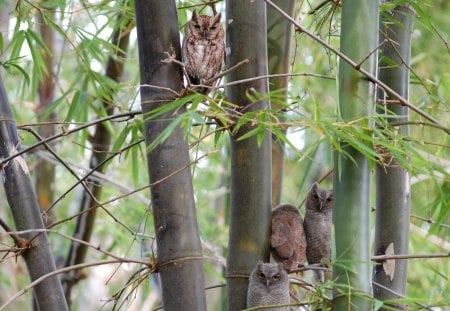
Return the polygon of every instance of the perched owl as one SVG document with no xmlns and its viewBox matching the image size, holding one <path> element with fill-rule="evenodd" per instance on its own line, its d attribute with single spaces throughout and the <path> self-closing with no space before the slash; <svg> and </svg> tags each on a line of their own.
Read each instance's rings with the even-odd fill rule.
<svg viewBox="0 0 450 311">
<path fill-rule="evenodd" d="M 309 264 L 320 264 L 323 260 L 327 261 L 331 261 L 331 242 L 332 220 L 333 190 L 320 189 L 318 183 L 314 183 L 306 199 L 306 210 L 304 222 L 304 227 L 307 243 L 306 255 Z M 324 273 L 321 271 L 315 271 L 316 279 L 318 281 L 324 281 Z"/>
<path fill-rule="evenodd" d="M 186 25 L 182 49 L 182 58 L 185 65 L 187 73 L 192 84 L 205 84 L 205 81 L 212 78 L 220 72 L 225 56 L 224 30 L 220 22 L 221 14 L 210 16 L 200 15 L 194 10 L 192 18 Z M 209 89 L 203 88 L 197 91 L 207 94 Z M 213 82 L 208 85 L 212 86 Z"/>
<path fill-rule="evenodd" d="M 259 261 L 250 276 L 247 297 L 247 307 L 265 306 L 269 305 L 284 304 L 290 304 L 289 283 L 288 275 L 281 264 L 263 263 Z M 277 308 L 271 308 L 266 310 L 277 311 L 289 311 L 289 307 L 281 307 Z"/>
<path fill-rule="evenodd" d="M 306 253 L 307 243 L 303 225 L 303 221 L 298 210 L 295 206 L 287 204 L 277 206 L 272 212 L 271 237 L 271 249 L 274 259 L 283 263 L 285 269 L 290 272 L 292 270 L 298 268 L 299 264 L 303 264 L 306 260 Z"/>
</svg>

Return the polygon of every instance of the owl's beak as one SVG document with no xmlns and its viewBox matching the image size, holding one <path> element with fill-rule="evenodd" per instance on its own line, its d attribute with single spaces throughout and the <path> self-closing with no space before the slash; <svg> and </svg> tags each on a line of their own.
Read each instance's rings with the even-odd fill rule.
<svg viewBox="0 0 450 311">
<path fill-rule="evenodd" d="M 270 280 L 268 280 L 270 279 L 266 280 L 266 287 L 269 287 L 270 285 Z"/>
</svg>

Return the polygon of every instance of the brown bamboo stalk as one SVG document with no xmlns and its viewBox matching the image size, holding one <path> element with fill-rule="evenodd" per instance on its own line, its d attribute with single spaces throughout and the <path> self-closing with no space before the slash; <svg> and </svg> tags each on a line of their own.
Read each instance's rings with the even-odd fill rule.
<svg viewBox="0 0 450 311">
<path fill-rule="evenodd" d="M 205 311 L 206 307 L 202 261 L 202 252 L 197 223 L 191 171 L 183 168 L 190 164 L 188 143 L 181 127 L 177 125 L 166 139 L 147 152 L 148 173 L 151 183 L 151 193 L 156 240 L 158 269 L 161 279 L 164 310 Z M 182 88 L 182 78 L 180 66 L 174 62 L 163 62 L 167 57 L 167 53 L 175 54 L 176 60 L 180 60 L 180 43 L 176 1 L 158 1 L 136 0 L 135 5 L 140 64 L 141 102 L 144 118 L 146 145 L 150 146 L 178 115 L 185 111 L 185 107 L 164 114 L 155 119 L 148 119 L 148 113 L 176 99 Z M 177 170 L 178 173 L 166 178 Z"/>
</svg>

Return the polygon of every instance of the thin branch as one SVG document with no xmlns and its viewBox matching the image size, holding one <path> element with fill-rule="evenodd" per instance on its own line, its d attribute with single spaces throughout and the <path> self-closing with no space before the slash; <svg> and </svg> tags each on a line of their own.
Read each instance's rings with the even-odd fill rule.
<svg viewBox="0 0 450 311">
<path fill-rule="evenodd" d="M 372 256 L 371 259 L 373 261 L 383 261 L 393 259 L 422 259 L 443 258 L 450 258 L 450 251 L 449 253 L 445 253 L 427 254 L 416 254 L 396 255 L 388 255 Z"/>
<path fill-rule="evenodd" d="M 90 190 L 88 186 L 85 182 L 81 181 L 80 177 L 76 174 L 74 170 L 70 168 L 70 166 L 66 164 L 62 158 L 46 143 L 43 143 L 44 146 L 50 154 L 52 154 L 79 182 L 91 198 L 93 200 L 97 203 L 99 203 L 99 201 L 98 201 Z M 34 129 L 26 127 L 21 128 L 21 129 L 29 132 L 33 135 L 40 141 L 42 141 L 43 137 L 38 134 Z"/>
<path fill-rule="evenodd" d="M 27 240 L 22 238 L 12 231 L 6 223 L 0 217 L 0 225 L 5 231 L 14 241 L 17 247 L 22 248 L 26 247 L 28 241 Z"/>
<path fill-rule="evenodd" d="M 99 163 L 93 168 L 76 183 L 73 185 L 54 202 L 46 211 L 50 210 L 59 202 L 69 193 L 74 189 L 82 182 L 87 179 L 98 170 L 98 168 L 102 166 L 116 156 L 121 154 L 124 151 L 142 142 L 144 140 L 141 140 L 134 142 L 116 152 L 109 156 Z"/>
<path fill-rule="evenodd" d="M 18 298 L 23 295 L 28 291 L 38 284 L 49 278 L 59 274 L 74 270 L 75 270 L 102 265 L 108 264 L 123 263 L 133 263 L 145 265 L 151 268 L 150 264 L 148 261 L 132 259 L 128 259 L 120 260 L 114 259 L 112 260 L 105 260 L 97 262 L 89 263 L 84 263 L 64 268 L 58 269 L 50 273 L 44 275 L 40 277 L 15 294 L 2 305 L 0 307 L 0 311 L 5 310 L 6 306 L 7 307 Z"/>
<path fill-rule="evenodd" d="M 395 295 L 399 298 L 406 298 L 406 296 L 391 289 L 381 284 L 374 281 L 372 281 L 372 284 L 377 286 Z M 413 302 L 417 305 L 427 310 L 433 311 L 434 310 L 422 304 L 415 302 Z"/>
<path fill-rule="evenodd" d="M 448 134 L 450 134 L 450 129 L 439 123 L 440 122 L 420 109 L 416 107 L 403 97 L 396 92 L 391 88 L 383 82 L 378 79 L 373 75 L 364 69 L 362 68 L 358 68 L 358 64 L 337 49 L 333 47 L 325 41 L 319 37 L 315 36 L 312 32 L 303 27 L 298 23 L 290 16 L 270 0 L 263 0 L 268 4 L 276 10 L 283 16 L 289 20 L 295 27 L 299 31 L 305 33 L 309 37 L 318 42 L 326 48 L 330 50 L 339 57 L 361 73 L 371 82 L 377 85 L 383 89 L 393 97 L 397 98 L 401 103 L 431 122 L 437 124 Z"/>
<path fill-rule="evenodd" d="M 212 89 L 218 89 L 240 84 L 269 78 L 286 77 L 293 77 L 300 76 L 311 77 L 315 77 L 332 80 L 336 80 L 335 79 L 334 77 L 318 74 L 310 73 L 289 73 L 285 74 L 275 74 L 260 76 L 234 81 L 220 85 Z"/>
<path fill-rule="evenodd" d="M 56 230 L 46 229 L 28 229 L 30 230 L 26 230 L 11 232 L 7 232 L 7 234 L 11 236 L 13 235 L 17 235 L 31 233 L 53 233 L 61 236 L 70 240 L 87 246 L 101 253 L 114 259 L 119 260 L 126 262 L 126 261 L 130 259 L 123 257 L 117 256 L 110 252 L 101 249 L 101 247 L 90 244 L 90 243 L 80 239 L 78 239 L 63 233 Z M 148 266 L 149 262 L 150 261 L 145 261 Z"/>
<path fill-rule="evenodd" d="M 204 80 L 204 84 L 208 84 L 207 85 L 217 80 L 231 72 L 235 70 L 241 66 L 245 64 L 249 63 L 249 59 L 245 59 L 239 62 L 235 65 L 229 68 L 224 70 L 215 76 L 205 81 Z"/>
<path fill-rule="evenodd" d="M 382 47 L 387 40 L 385 38 L 380 44 L 364 57 L 364 59 L 357 64 L 355 68 L 355 69 L 359 70 L 366 60 L 367 60 Z"/>
<path fill-rule="evenodd" d="M 413 125 L 426 126 L 432 127 L 446 131 L 447 131 L 447 128 L 444 126 L 440 124 L 432 123 L 419 120 L 417 121 L 393 122 L 389 124 L 392 126 Z"/>
<path fill-rule="evenodd" d="M 197 163 L 202 159 L 210 155 L 211 153 L 206 153 L 200 157 L 192 161 L 183 167 L 176 170 L 163 178 L 152 183 L 136 189 L 129 193 L 115 197 L 111 199 L 101 203 L 100 205 L 94 206 L 90 208 L 58 222 L 53 223 L 49 228 L 52 228 L 60 224 L 70 220 L 80 215 L 88 212 L 93 209 L 97 208 L 100 206 L 105 206 L 111 203 L 131 195 L 137 192 L 142 191 L 160 183 L 170 178 L 184 170 Z M 127 227 L 126 227 L 133 235 L 137 234 Z"/>
<path fill-rule="evenodd" d="M 436 224 L 445 228 L 450 228 L 450 225 L 442 223 L 438 223 L 432 219 L 431 218 L 427 218 L 417 215 L 411 214 L 410 218 L 415 218 L 421 220 L 430 224 Z"/>
<path fill-rule="evenodd" d="M 72 169 L 76 169 L 83 172 L 90 171 L 86 174 L 90 174 L 89 180 L 99 183 L 105 183 L 110 185 L 115 188 L 120 192 L 124 193 L 128 193 L 134 190 L 134 189 L 124 184 L 119 182 L 112 177 L 109 177 L 105 174 L 94 170 L 90 170 L 83 166 L 74 164 L 69 161 L 65 160 L 66 164 L 68 164 Z M 59 161 L 57 160 L 47 152 L 42 150 L 40 150 L 34 154 L 44 160 L 55 165 L 61 165 Z M 141 202 L 146 205 L 150 205 L 150 199 L 143 195 L 137 194 L 137 199 Z M 132 143 L 133 146 L 140 143 L 144 141 L 143 139 Z M 69 193 L 67 192 L 61 196 L 63 197 Z M 125 147 L 130 149 L 131 144 Z"/>
<path fill-rule="evenodd" d="M 46 138 L 41 141 L 19 151 L 13 155 L 6 158 L 3 158 L 0 162 L 0 167 L 4 166 L 8 162 L 13 159 L 38 147 L 42 145 L 77 132 L 102 122 L 113 120 L 115 119 L 128 117 L 130 119 L 137 115 L 142 114 L 142 111 L 128 111 L 130 112 L 121 113 L 105 117 L 88 122 L 83 125 L 67 131 L 63 131 L 58 134 L 53 135 Z"/>
</svg>

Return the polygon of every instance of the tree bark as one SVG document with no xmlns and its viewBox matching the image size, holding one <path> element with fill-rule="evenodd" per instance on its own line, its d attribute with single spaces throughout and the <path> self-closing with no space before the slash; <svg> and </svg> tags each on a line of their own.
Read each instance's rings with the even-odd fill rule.
<svg viewBox="0 0 450 311">
<path fill-rule="evenodd" d="M 364 155 L 342 142 L 343 148 L 347 155 L 336 152 L 335 156 L 333 220 L 335 227 L 336 261 L 333 267 L 334 279 L 336 280 L 334 289 L 333 310 L 371 310 L 371 301 L 363 295 L 371 293 L 370 234 L 370 171 L 368 166 L 367 159 Z M 349 0 L 343 0 L 341 31 L 341 52 L 356 62 L 362 62 L 362 67 L 373 74 L 376 69 L 376 53 L 378 33 L 378 2 L 370 0 L 353 1 Z M 374 98 L 374 85 L 363 78 L 361 74 L 342 60 L 339 65 L 339 117 L 345 122 L 355 122 L 355 126 L 366 128 L 370 126 L 368 119 L 372 110 Z"/>
<path fill-rule="evenodd" d="M 156 237 L 158 270 L 161 276 L 164 310 L 168 311 L 175 310 L 197 311 L 206 310 L 206 304 L 202 263 L 202 254 L 195 209 L 188 145 L 181 127 L 177 126 L 166 140 L 157 145 L 147 153 L 148 173 L 152 183 L 151 192 Z M 177 99 L 171 90 L 180 93 L 182 86 L 181 67 L 174 63 L 164 63 L 160 61 L 167 58 L 166 52 L 175 54 L 180 61 L 180 46 L 177 11 L 175 1 L 154 1 L 136 0 L 135 4 L 140 65 L 142 110 L 144 114 L 146 145 L 150 146 L 170 124 L 172 120 L 185 111 L 185 107 L 164 114 L 155 119 L 145 117 L 147 113 Z M 178 173 L 168 178 L 174 172 Z"/>
<path fill-rule="evenodd" d="M 2 166 L 2 178 L 8 202 L 10 206 L 17 231 L 39 229 L 45 229 L 36 196 L 34 191 L 26 162 L 22 156 L 18 156 Z M 37 233 L 29 232 L 19 235 L 24 241 L 24 245 L 19 246 L 28 246 L 22 254 L 27 266 L 30 277 L 32 281 L 55 270 L 55 264 L 53 255 L 50 249 L 46 233 Z M 14 154 L 20 149 L 19 140 L 13 115 L 7 98 L 2 79 L 0 77 L 0 142 L 0 157 L 3 158 L 9 157 Z M 56 275 L 45 280 L 34 287 L 34 297 L 39 310 L 54 311 L 68 310 L 61 284 Z"/>
<path fill-rule="evenodd" d="M 267 8 L 267 31 L 268 53 L 268 70 L 270 75 L 275 74 L 285 74 L 289 72 L 292 31 L 293 27 L 292 24 L 271 6 Z M 272 208 L 280 204 L 282 184 L 284 155 L 284 144 L 281 140 L 277 140 L 275 135 L 273 135 L 272 152 Z M 277 98 L 287 100 L 288 83 L 289 77 L 285 77 L 269 78 L 269 84 L 270 92 L 279 90 L 283 93 L 277 93 Z M 295 0 L 275 0 L 274 3 L 291 16 L 294 14 Z M 273 109 L 281 109 L 280 105 L 271 104 Z M 284 135 L 287 130 L 283 130 Z"/>
<path fill-rule="evenodd" d="M 227 296 L 228 310 L 240 310 L 246 307 L 246 296 L 248 284 L 248 276 L 255 266 L 258 260 L 268 261 L 269 255 L 270 215 L 271 205 L 271 134 L 266 130 L 259 146 L 256 135 L 240 141 L 239 138 L 255 127 L 247 125 L 242 127 L 235 133 L 231 135 L 231 198 L 229 250 L 227 261 Z M 250 62 L 229 74 L 228 82 L 252 77 L 267 75 L 266 4 L 262 1 L 236 1 L 228 0 L 226 3 L 227 47 L 232 52 L 227 55 L 228 68 L 247 58 Z M 250 101 L 247 93 L 251 94 L 255 91 L 260 94 L 266 94 L 268 89 L 267 78 L 256 81 L 232 86 L 227 89 L 228 100 L 233 103 L 239 105 L 241 113 L 271 108 L 269 102 L 262 100 L 255 102 Z"/>
<path fill-rule="evenodd" d="M 394 254 L 407 254 L 409 241 L 410 207 L 410 188 L 408 171 L 400 166 L 397 160 L 388 154 L 383 165 L 376 165 L 376 213 L 375 244 L 374 249 L 375 255 L 384 255 L 389 245 L 393 242 Z M 393 19 L 398 20 L 397 24 L 381 17 L 380 28 L 380 43 L 386 40 L 380 50 L 380 57 L 379 79 L 403 97 L 408 100 L 409 78 L 409 64 L 411 48 L 412 20 L 413 12 L 408 6 L 399 6 L 385 14 L 391 14 Z M 395 260 L 395 269 L 393 275 L 388 275 L 384 269 L 382 263 L 375 265 L 373 277 L 374 285 L 374 295 L 376 299 L 385 300 L 399 298 L 405 295 L 406 290 L 407 266 L 408 260 Z M 392 99 L 379 89 L 378 94 L 378 113 L 382 114 L 387 113 L 392 118 L 387 118 L 386 122 L 406 122 L 408 118 L 408 110 L 405 106 L 390 103 L 384 104 L 384 100 Z M 399 126 L 400 135 L 409 135 L 408 125 Z M 396 307 L 405 308 L 404 304 Z M 392 290 L 388 291 L 382 287 Z M 395 120 L 391 116 L 396 116 Z"/>
</svg>

